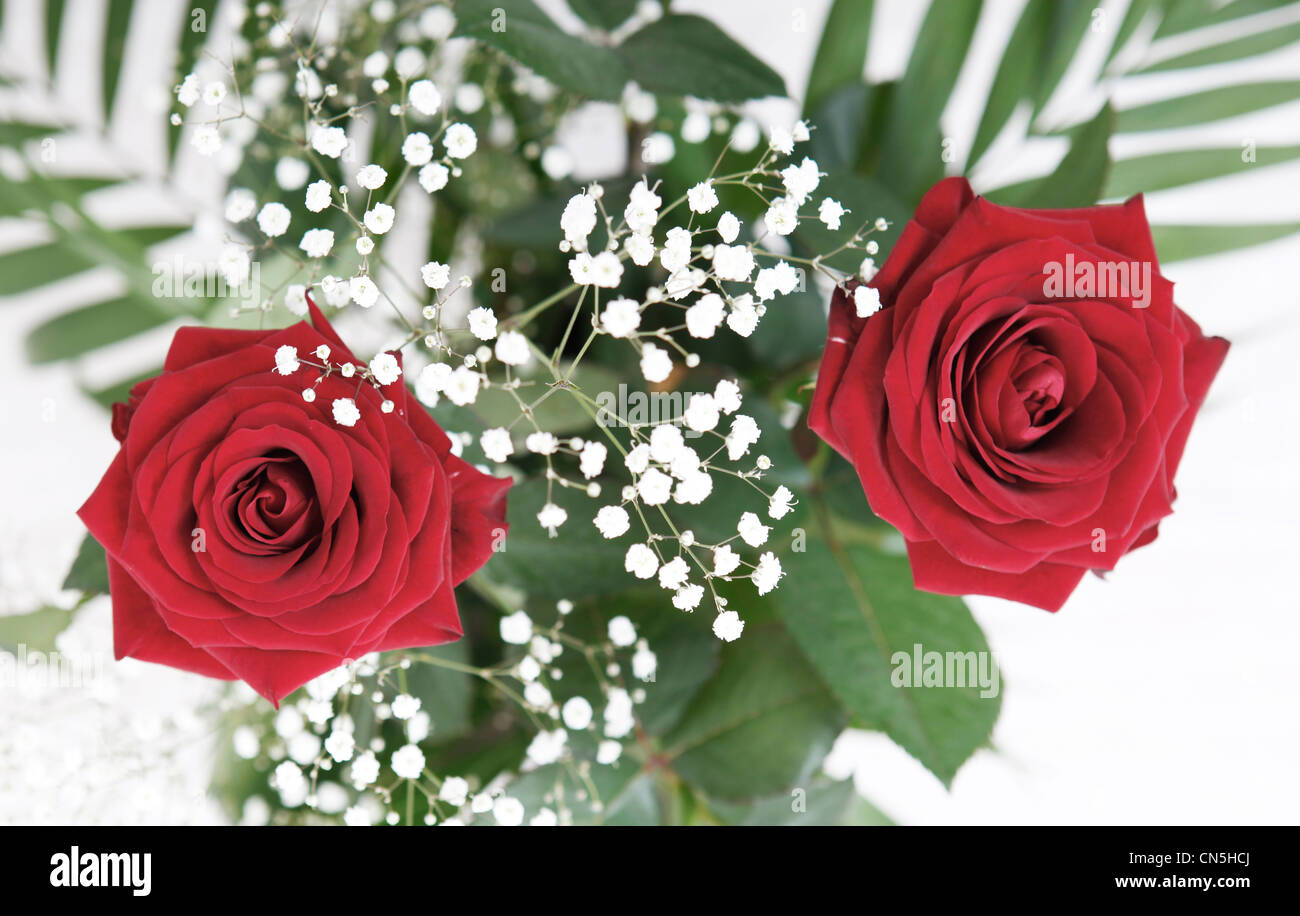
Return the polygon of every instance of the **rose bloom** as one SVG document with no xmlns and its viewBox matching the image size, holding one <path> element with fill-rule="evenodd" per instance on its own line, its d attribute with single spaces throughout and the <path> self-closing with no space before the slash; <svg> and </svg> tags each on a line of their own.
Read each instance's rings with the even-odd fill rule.
<svg viewBox="0 0 1300 916">
<path fill-rule="evenodd" d="M 449 642 L 463 633 L 452 588 L 485 563 L 503 532 L 507 480 L 486 476 L 452 454 L 449 438 L 397 380 L 381 390 L 335 373 L 318 385 L 311 404 L 301 396 L 320 374 L 305 363 L 286 377 L 275 370 L 277 348 L 288 344 L 313 363 L 318 346 L 330 347 L 330 361 L 359 363 L 308 299 L 311 321 L 271 332 L 184 327 L 173 338 L 162 374 L 133 387 L 129 403 L 115 405 L 112 430 L 122 444 L 115 460 L 79 514 L 107 553 L 117 659 L 129 656 L 219 678 L 241 679 L 274 703 L 309 680 L 365 653 Z M 332 404 L 353 397 L 360 415 L 352 427 L 334 421 Z M 386 397 L 395 403 L 389 414 L 380 408 Z"/>
<path fill-rule="evenodd" d="M 1120 205 L 1068 210 L 1027 210 L 998 206 L 974 195 L 965 179 L 949 178 L 930 189 L 871 285 L 880 294 L 881 310 L 860 318 L 852 294 L 838 292 L 832 302 L 828 338 L 809 416 L 810 427 L 855 466 L 873 511 L 899 529 L 906 541 L 916 588 L 948 594 L 986 593 L 1057 611 L 1088 570 L 1111 570 L 1122 555 L 1155 539 L 1159 521 L 1173 510 L 1174 478 L 1193 420 L 1228 350 L 1228 341 L 1209 337 L 1173 303 L 1172 284 L 1160 275 L 1141 196 Z"/>
</svg>

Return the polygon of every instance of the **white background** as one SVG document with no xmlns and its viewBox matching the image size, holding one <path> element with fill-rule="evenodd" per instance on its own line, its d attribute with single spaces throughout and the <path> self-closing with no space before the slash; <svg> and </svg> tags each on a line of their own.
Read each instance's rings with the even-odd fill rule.
<svg viewBox="0 0 1300 916">
<path fill-rule="evenodd" d="M 1295 823 L 1300 817 L 1295 775 L 1300 743 L 1296 682 L 1300 626 L 1297 604 L 1297 377 L 1300 235 L 1267 245 L 1163 268 L 1177 284 L 1177 300 L 1208 332 L 1228 337 L 1234 345 L 1197 423 L 1178 477 L 1179 502 L 1156 543 L 1126 558 L 1105 582 L 1089 576 L 1058 615 L 990 598 L 970 601 L 1004 671 L 1002 714 L 990 750 L 977 753 L 949 790 L 881 735 L 852 734 L 842 740 L 830 762 L 887 813 L 902 823 Z M 209 683 L 190 675 L 128 661 L 111 663 L 94 696 L 68 698 L 67 691 L 0 696 L 0 821 L 195 821 L 217 816 L 201 796 L 212 748 L 193 711 L 213 695 Z M 21 344 L 28 329 L 76 301 L 75 281 L 52 293 L 0 302 L 0 359 L 9 369 L 9 389 L 0 399 L 4 434 L 0 444 L 0 613 L 24 611 L 58 597 L 58 586 L 82 534 L 74 514 L 116 451 L 104 413 L 78 394 L 75 381 L 103 370 L 95 364 L 26 368 Z M 828 4 L 814 0 L 678 0 L 674 7 L 708 14 L 784 76 L 792 96 L 800 97 Z M 1152 222 L 1300 222 L 1300 164 L 1259 169 L 1146 199 Z M 981 97 L 1020 6 L 1019 0 L 990 0 L 958 93 L 944 118 L 945 133 L 966 148 L 980 112 L 962 99 Z M 868 73 L 875 80 L 899 72 L 925 4 L 886 0 L 878 3 Z M 1300 144 L 1299 103 L 1192 131 L 1197 141 L 1235 147 L 1248 137 L 1262 144 Z M 86 608 L 69 638 L 79 651 L 111 654 L 106 600 Z M 1092 113 L 1091 74 L 1075 68 L 1050 108 L 1065 121 Z M 1231 72 L 1234 78 L 1300 78 L 1300 50 L 1294 45 Z M 1012 141 L 997 156 L 1005 172 L 1049 170 L 1061 152 L 1044 143 L 1029 148 Z M 1198 77 L 1179 74 L 1111 86 L 1121 107 L 1180 88 Z M 170 329 L 109 356 L 115 367 L 163 347 Z M 795 105 L 769 102 L 756 107 L 760 118 L 792 119 Z M 1111 150 L 1123 157 L 1162 141 L 1125 136 Z M 68 17 L 87 16 L 93 30 L 98 3 L 74 1 Z M 31 49 L 9 46 L 6 59 L 21 62 Z M 1125 3 L 1102 4 L 1117 22 Z M 151 79 L 144 64 L 132 78 Z M 542 4 L 562 17 L 557 0 Z M 163 18 L 173 5 L 154 3 Z"/>
</svg>

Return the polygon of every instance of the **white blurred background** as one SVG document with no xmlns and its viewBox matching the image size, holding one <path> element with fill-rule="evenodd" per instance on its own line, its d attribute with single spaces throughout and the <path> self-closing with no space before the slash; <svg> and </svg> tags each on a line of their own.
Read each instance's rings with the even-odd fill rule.
<svg viewBox="0 0 1300 916">
<path fill-rule="evenodd" d="M 852 732 L 840 740 L 827 768 L 847 776 L 882 810 L 900 823 L 1294 823 L 1299 821 L 1300 695 L 1295 653 L 1300 644 L 1297 436 L 1300 335 L 1300 234 L 1270 244 L 1164 267 L 1183 310 L 1234 346 L 1196 425 L 1178 479 L 1179 502 L 1156 543 L 1126 558 L 1105 582 L 1090 576 L 1057 615 L 995 599 L 970 599 L 1004 672 L 1002 713 L 991 750 L 981 751 L 960 771 L 951 792 L 884 736 Z M 102 598 L 85 607 L 59 647 L 102 662 L 100 677 L 86 691 L 0 689 L 0 822 L 205 822 L 221 816 L 204 794 L 213 754 L 210 723 L 197 713 L 214 698 L 214 685 L 194 676 L 132 661 L 112 663 L 109 602 Z M 103 371 L 96 361 L 142 368 L 164 348 L 173 328 L 160 329 L 85 363 L 32 369 L 25 364 L 22 341 L 28 329 L 76 303 L 77 283 L 95 283 L 93 275 L 65 282 L 53 293 L 0 301 L 0 358 L 16 380 L 0 402 L 4 434 L 0 446 L 0 615 L 67 600 L 58 590 L 84 531 L 74 514 L 116 452 L 105 413 L 78 392 L 77 381 Z M 784 76 L 792 97 L 801 98 L 829 0 L 675 0 L 674 9 L 708 15 Z M 1300 161 L 1147 196 L 1147 210 L 1154 223 L 1300 222 Z M 986 0 L 987 11 L 943 126 L 961 150 L 970 144 L 981 109 L 962 99 L 982 98 L 1022 0 Z M 154 0 L 154 16 L 138 17 L 129 45 L 139 62 L 125 74 L 137 102 L 116 128 L 124 157 L 137 130 L 159 130 L 170 80 L 165 63 L 150 59 L 148 27 L 183 13 L 177 4 Z M 899 74 L 927 4 L 903 0 L 878 0 L 868 64 L 872 80 Z M 1235 147 L 1248 137 L 1263 145 L 1300 144 L 1299 102 L 1194 130 L 1197 142 Z M 1095 62 L 1084 50 L 1051 105 L 1062 112 L 1095 110 Z M 1294 44 L 1244 65 L 1228 65 L 1240 79 L 1300 79 L 1300 46 Z M 1109 86 L 1120 109 L 1160 96 L 1188 75 L 1173 72 Z M 1008 150 L 1009 174 L 1047 172 L 1062 152 L 1045 141 Z M 43 67 L 39 45 L 8 26 L 2 55 L 10 68 Z M 73 0 L 66 18 L 94 34 L 105 3 Z M 759 120 L 791 122 L 800 106 L 772 99 L 752 106 Z M 195 199 L 219 200 L 224 189 L 192 170 L 186 179 Z M 580 169 L 602 152 L 576 129 L 570 139 Z M 1122 157 L 1151 150 L 1141 136 L 1127 136 L 1111 150 Z M 0 224 L 0 252 L 19 246 L 25 228 Z M 39 16 L 39 4 L 10 1 L 5 17 Z M 540 3 L 562 23 L 572 21 L 561 0 Z M 63 86 L 60 103 L 76 108 L 78 93 Z M 1126 1 L 1100 4 L 1118 22 Z"/>
</svg>

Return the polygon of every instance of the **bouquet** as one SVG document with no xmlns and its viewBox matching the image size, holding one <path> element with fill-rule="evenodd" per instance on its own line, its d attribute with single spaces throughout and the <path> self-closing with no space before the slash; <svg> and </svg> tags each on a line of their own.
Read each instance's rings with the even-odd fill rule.
<svg viewBox="0 0 1300 916">
<path fill-rule="evenodd" d="M 79 359 L 132 340 L 149 364 L 109 384 L 85 383 L 119 449 L 78 514 L 88 531 L 64 587 L 76 601 L 0 620 L 0 643 L 52 647 L 82 608 L 111 604 L 113 655 L 208 678 L 195 718 L 214 733 L 211 790 L 229 819 L 246 824 L 877 824 L 889 819 L 823 764 L 845 729 L 882 731 L 947 785 L 991 737 L 1001 704 L 1000 671 L 962 596 L 986 594 L 1057 612 L 1082 581 L 1157 540 L 1194 421 L 1229 347 L 1181 309 L 1160 264 L 1284 234 L 1288 227 L 1151 226 L 1141 193 L 1249 167 L 1269 150 L 1177 149 L 1115 161 L 1111 141 L 1126 131 L 1166 130 L 1295 98 L 1294 86 L 1233 86 L 1117 109 L 1111 92 L 1131 73 L 1197 66 L 1268 49 L 1235 39 L 1170 57 L 1161 43 L 1272 4 L 1132 3 L 1124 10 L 1029 0 L 963 139 L 944 132 L 982 4 L 934 2 L 897 79 L 870 80 L 871 3 L 830 3 L 799 108 L 780 75 L 716 21 L 657 2 L 301 2 L 196 3 L 167 28 L 179 62 L 151 116 L 153 152 L 109 175 L 81 173 L 59 153 L 62 126 L 15 115 L 0 134 L 16 162 L 3 179 L 7 206 L 48 226 L 49 243 L 0 258 L 5 293 L 103 266 L 117 289 L 32 329 L 27 350 L 34 363 Z M 102 123 L 122 111 L 130 5 L 113 4 L 103 46 Z M 1092 110 L 1060 110 L 1053 93 L 1087 46 L 1099 60 Z M 1057 144 L 1058 164 L 1014 183 L 999 182 L 1018 140 Z M 125 219 L 112 192 L 150 181 L 174 218 Z M 49 4 L 49 72 L 57 75 L 62 4 Z"/>
</svg>

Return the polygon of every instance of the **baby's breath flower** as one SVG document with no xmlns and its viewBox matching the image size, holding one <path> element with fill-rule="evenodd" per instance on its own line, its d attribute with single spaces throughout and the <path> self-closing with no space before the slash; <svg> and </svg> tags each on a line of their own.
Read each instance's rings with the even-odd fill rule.
<svg viewBox="0 0 1300 916">
<path fill-rule="evenodd" d="M 597 512 L 593 520 L 596 527 L 605 538 L 612 539 L 619 537 L 626 533 L 630 527 L 630 518 L 626 510 L 619 506 L 612 505 L 603 507 Z"/>
<path fill-rule="evenodd" d="M 635 300 L 627 298 L 618 298 L 607 303 L 600 317 L 601 326 L 604 331 L 615 337 L 628 337 L 634 334 L 640 325 L 640 304 Z"/>
<path fill-rule="evenodd" d="M 413 744 L 408 744 L 395 751 L 390 762 L 393 772 L 398 776 L 405 779 L 418 779 L 422 775 L 425 764 L 425 757 L 419 747 Z"/>
<path fill-rule="evenodd" d="M 408 97 L 413 107 L 421 114 L 428 116 L 432 116 L 438 113 L 442 105 L 442 95 L 433 82 L 427 79 L 421 79 L 411 84 L 408 93 Z"/>
<path fill-rule="evenodd" d="M 783 575 L 781 564 L 773 552 L 769 551 L 762 554 L 754 571 L 751 575 L 752 580 L 760 596 L 766 594 L 774 589 Z"/>
<path fill-rule="evenodd" d="M 484 307 L 478 307 L 471 310 L 466 317 L 470 331 L 477 339 L 485 341 L 491 340 L 497 336 L 497 319 L 492 310 Z"/>
<path fill-rule="evenodd" d="M 232 223 L 239 223 L 249 218 L 253 213 L 256 207 L 256 199 L 253 193 L 245 188 L 235 188 L 228 193 L 225 200 L 225 218 Z"/>
<path fill-rule="evenodd" d="M 301 284 L 292 284 L 285 289 L 284 302 L 286 309 L 296 316 L 304 316 L 307 312 L 306 287 Z"/>
<path fill-rule="evenodd" d="M 854 303 L 857 316 L 861 318 L 869 317 L 881 308 L 881 298 L 878 290 L 870 286 L 860 285 L 854 289 Z"/>
<path fill-rule="evenodd" d="M 290 222 L 291 214 L 287 207 L 277 201 L 264 205 L 257 215 L 257 222 L 260 230 L 268 237 L 277 237 L 282 235 L 286 232 Z"/>
<path fill-rule="evenodd" d="M 500 619 L 500 635 L 503 642 L 513 645 L 525 645 L 531 640 L 533 633 L 532 621 L 524 610 L 520 610 Z"/>
<path fill-rule="evenodd" d="M 744 512 L 738 524 L 737 529 L 742 539 L 753 548 L 763 545 L 767 540 L 770 531 L 770 527 L 762 524 L 757 515 L 752 512 Z"/>
<path fill-rule="evenodd" d="M 340 425 L 350 427 L 355 425 L 360 418 L 360 413 L 354 400 L 350 398 L 339 398 L 332 401 L 332 414 L 335 421 Z"/>
<path fill-rule="evenodd" d="M 367 275 L 358 275 L 349 280 L 349 289 L 352 300 L 359 306 L 366 309 L 370 308 L 378 301 L 379 290 L 376 284 Z"/>
<path fill-rule="evenodd" d="M 389 385 L 395 383 L 401 375 L 401 366 L 393 353 L 384 352 L 374 356 L 369 365 L 370 371 L 376 382 L 382 385 Z"/>
<path fill-rule="evenodd" d="M 738 237 L 740 228 L 740 222 L 736 216 L 730 211 L 725 211 L 719 219 L 717 225 L 717 230 L 723 242 L 730 245 Z"/>
<path fill-rule="evenodd" d="M 431 163 L 421 168 L 418 174 L 418 180 L 421 187 L 428 193 L 433 193 L 442 189 L 447 185 L 450 173 L 447 167 L 439 163 Z"/>
<path fill-rule="evenodd" d="M 713 623 L 713 632 L 721 641 L 732 642 L 739 638 L 743 632 L 744 623 L 735 611 L 722 611 Z"/>
<path fill-rule="evenodd" d="M 443 140 L 448 156 L 455 159 L 461 159 L 466 158 L 474 153 L 477 147 L 477 138 L 475 132 L 469 125 L 459 122 L 449 126 L 443 136 Z"/>
<path fill-rule="evenodd" d="M 505 331 L 498 336 L 494 351 L 495 357 L 503 363 L 513 366 L 523 366 L 530 362 L 532 357 L 527 338 L 521 333 L 517 331 Z"/>
<path fill-rule="evenodd" d="M 651 343 L 645 343 L 642 349 L 640 367 L 643 375 L 649 382 L 661 382 L 667 379 L 672 370 L 672 361 L 667 351 Z"/>
<path fill-rule="evenodd" d="M 696 584 L 689 584 L 677 590 L 672 600 L 673 606 L 680 610 L 689 612 L 695 610 L 699 605 L 704 594 L 703 586 Z"/>
<path fill-rule="evenodd" d="M 319 153 L 330 158 L 338 159 L 347 147 L 348 141 L 345 131 L 341 128 L 334 126 L 321 126 L 317 125 L 311 135 L 312 148 Z"/>
<path fill-rule="evenodd" d="M 328 256 L 334 244 L 334 234 L 332 230 L 315 228 L 307 231 L 301 239 L 299 247 L 311 258 L 322 258 Z"/>
<path fill-rule="evenodd" d="M 440 290 L 446 287 L 450 278 L 450 266 L 434 261 L 425 264 L 421 269 L 422 280 L 429 289 Z"/>
<path fill-rule="evenodd" d="M 428 135 L 422 132 L 411 132 L 405 139 L 402 146 L 402 157 L 410 166 L 424 166 L 432 161 L 434 151 L 434 147 Z"/>
<path fill-rule="evenodd" d="M 638 543 L 630 546 L 625 556 L 625 569 L 639 579 L 647 579 L 655 575 L 659 565 L 658 559 L 653 551 L 646 544 Z"/>
<path fill-rule="evenodd" d="M 497 428 L 486 430 L 480 437 L 480 445 L 481 449 L 488 460 L 500 463 L 505 462 L 514 451 L 513 445 L 509 432 L 503 428 Z"/>
<path fill-rule="evenodd" d="M 843 215 L 849 212 L 837 201 L 828 197 L 822 200 L 819 208 L 818 217 L 829 230 L 840 230 Z"/>
<path fill-rule="evenodd" d="M 696 213 L 707 213 L 718 205 L 718 198 L 711 179 L 697 184 L 690 189 L 687 196 L 689 209 Z"/>
<path fill-rule="evenodd" d="M 585 730 L 590 724 L 593 717 L 593 710 L 589 701 L 579 695 L 567 700 L 562 708 L 562 718 L 567 728 L 577 731 Z"/>
<path fill-rule="evenodd" d="M 300 365 L 297 354 L 297 348 L 291 345 L 283 345 L 277 348 L 275 355 L 276 371 L 281 375 L 285 376 L 290 375 L 297 371 Z"/>
<path fill-rule="evenodd" d="M 559 448 L 558 439 L 551 433 L 543 431 L 537 431 L 528 435 L 525 440 L 525 447 L 531 452 L 543 455 L 553 455 Z"/>
<path fill-rule="evenodd" d="M 355 176 L 358 185 L 368 190 L 375 190 L 383 186 L 388 177 L 386 170 L 375 164 L 368 164 L 360 169 Z"/>
<path fill-rule="evenodd" d="M 712 337 L 725 318 L 725 304 L 721 296 L 716 293 L 706 293 L 686 310 L 685 319 L 688 333 L 695 338 L 707 339 Z"/>
<path fill-rule="evenodd" d="M 332 195 L 332 190 L 329 182 L 322 179 L 314 182 L 307 186 L 305 197 L 305 207 L 312 212 L 321 212 L 330 206 Z"/>
<path fill-rule="evenodd" d="M 387 233 L 392 227 L 395 214 L 393 207 L 384 203 L 378 203 L 364 214 L 364 224 L 373 234 L 380 235 Z"/>
</svg>

